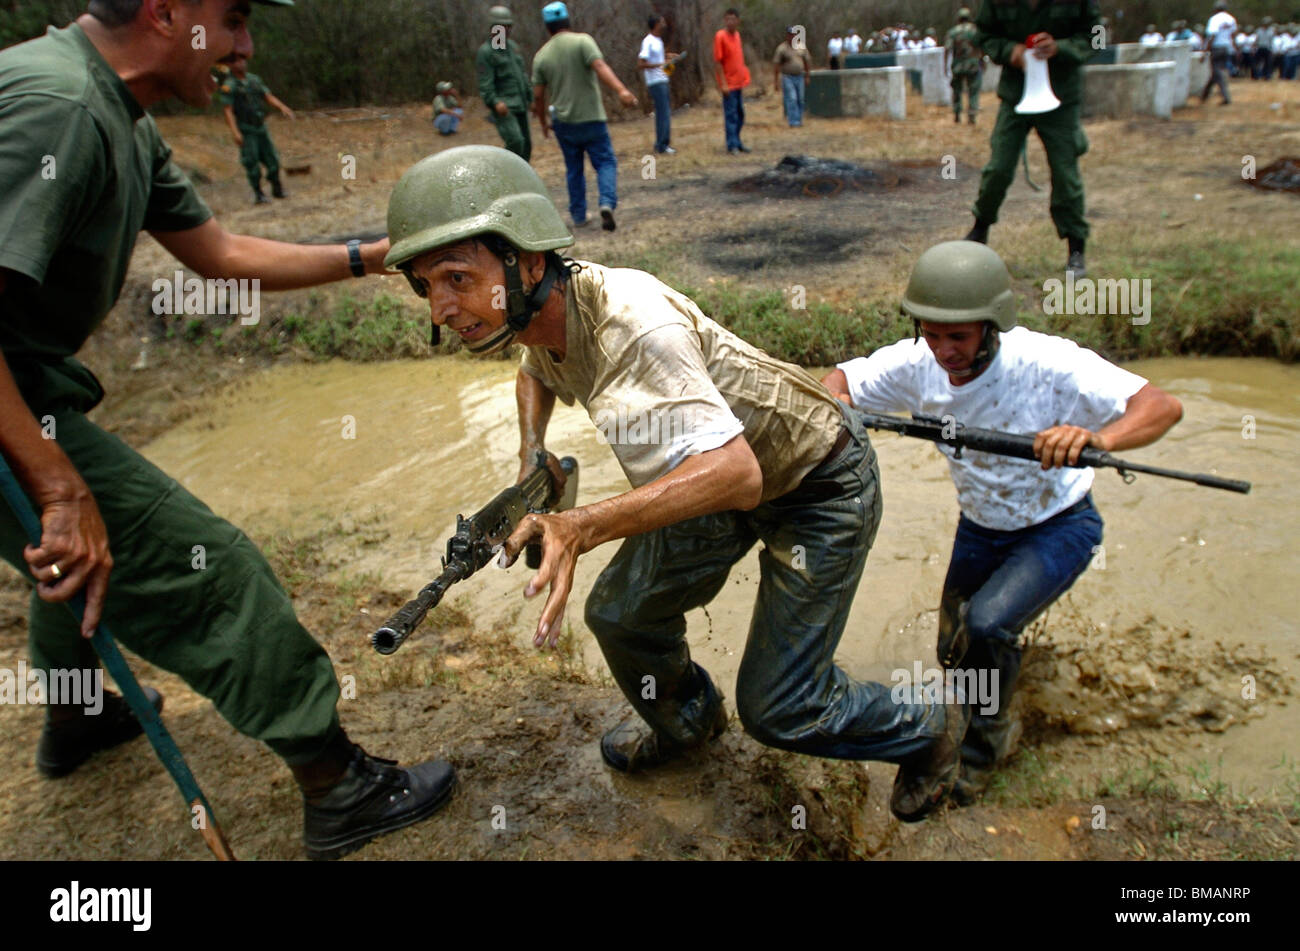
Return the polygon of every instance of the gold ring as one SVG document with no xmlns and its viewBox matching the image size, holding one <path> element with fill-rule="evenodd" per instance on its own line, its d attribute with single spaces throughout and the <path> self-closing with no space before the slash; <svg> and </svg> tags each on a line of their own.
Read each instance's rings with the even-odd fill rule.
<svg viewBox="0 0 1300 951">
<path fill-rule="evenodd" d="M 55 579 L 61 578 L 62 574 L 61 569 L 57 563 L 51 565 L 51 571 Z"/>
</svg>

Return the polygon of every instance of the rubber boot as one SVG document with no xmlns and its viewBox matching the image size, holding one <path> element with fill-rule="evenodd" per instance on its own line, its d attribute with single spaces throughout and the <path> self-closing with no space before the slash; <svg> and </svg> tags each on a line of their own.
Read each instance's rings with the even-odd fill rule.
<svg viewBox="0 0 1300 951">
<path fill-rule="evenodd" d="M 685 704 L 682 713 L 689 722 L 708 724 L 705 733 L 698 742 L 690 745 L 682 745 L 657 732 L 637 715 L 626 718 L 602 737 L 601 754 L 607 764 L 620 772 L 632 773 L 655 767 L 678 757 L 720 736 L 725 730 L 728 718 L 722 696 L 716 689 L 707 673 L 697 665 L 696 670 L 704 680 L 705 690 L 701 695 Z M 692 707 L 699 709 L 698 715 Z"/>
<path fill-rule="evenodd" d="M 281 199 L 288 197 L 282 186 L 278 172 L 276 175 L 268 177 L 273 197 Z"/>
<path fill-rule="evenodd" d="M 254 198 L 253 203 L 256 205 L 266 204 L 270 202 L 270 200 L 263 192 L 259 183 L 253 190 Z"/>
<path fill-rule="evenodd" d="M 983 244 L 987 244 L 988 233 L 990 225 L 977 219 L 974 225 L 963 240 L 973 241 Z"/>
<path fill-rule="evenodd" d="M 1076 280 L 1086 276 L 1086 271 L 1084 250 L 1085 244 L 1084 239 L 1071 237 L 1068 240 L 1068 255 L 1066 267 L 1067 274 L 1072 274 Z"/>
<path fill-rule="evenodd" d="M 959 805 L 970 805 L 984 793 L 998 765 L 1014 753 L 1022 731 L 1019 717 L 1012 709 L 1012 700 L 1022 661 L 1022 650 L 999 639 L 985 638 L 972 642 L 962 665 L 968 669 L 996 669 L 998 674 L 998 710 L 990 714 L 981 714 L 978 703 L 972 703 L 970 723 L 961 747 L 962 773 L 953 791 L 953 798 Z"/>
<path fill-rule="evenodd" d="M 456 781 L 454 768 L 447 761 L 429 761 L 404 770 L 393 761 L 370 756 L 340 730 L 323 753 L 312 762 L 289 767 L 304 796 L 304 840 L 307 856 L 313 860 L 333 860 L 358 849 L 373 839 L 426 819 L 450 800 Z"/>
</svg>

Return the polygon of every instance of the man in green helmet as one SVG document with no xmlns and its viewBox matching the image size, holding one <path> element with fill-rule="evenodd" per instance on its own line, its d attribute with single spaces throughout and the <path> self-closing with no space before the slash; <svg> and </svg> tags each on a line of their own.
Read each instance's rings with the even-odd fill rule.
<svg viewBox="0 0 1300 951">
<path fill-rule="evenodd" d="M 90 0 L 87 13 L 64 28 L 0 52 L 0 355 L 0 453 L 41 516 L 41 544 L 32 547 L 15 515 L 0 504 L 0 556 L 34 584 L 28 627 L 32 667 L 47 672 L 98 670 L 89 638 L 102 617 L 132 653 L 181 677 L 241 733 L 265 743 L 286 762 L 304 797 L 304 838 L 309 858 L 332 858 L 429 815 L 447 801 L 455 784 L 451 764 L 437 760 L 406 769 L 368 755 L 346 737 L 336 709 L 340 693 L 330 658 L 296 618 L 292 603 L 256 546 L 172 479 L 86 416 L 104 395 L 100 382 L 74 356 L 117 301 L 141 229 L 204 279 L 248 280 L 266 290 L 297 288 L 380 272 L 389 243 L 299 246 L 226 232 L 179 168 L 146 108 L 171 97 L 202 109 L 217 89 L 213 68 L 252 55 L 248 0 Z M 66 776 L 95 754 L 142 732 L 121 698 L 111 694 L 97 717 L 74 705 L 50 704 L 36 754 L 37 769 L 48 778 Z M 87 600 L 81 624 L 64 604 L 81 591 Z"/>
<path fill-rule="evenodd" d="M 968 122 L 973 125 L 976 121 L 983 68 L 983 52 L 976 43 L 977 31 L 972 21 L 970 9 L 962 6 L 957 13 L 958 23 L 947 32 L 945 39 L 945 69 L 951 75 L 952 102 L 955 122 L 960 122 L 962 107 L 962 91 L 966 92 Z"/>
<path fill-rule="evenodd" d="M 976 16 L 977 42 L 991 61 L 1003 67 L 996 95 L 1001 100 L 990 142 L 991 158 L 982 171 L 979 194 L 972 210 L 976 221 L 965 238 L 985 244 L 1013 178 L 1029 132 L 1035 130 L 1043 144 L 1051 172 L 1050 213 L 1059 237 L 1068 241 L 1066 269 L 1077 279 L 1086 275 L 1085 248 L 1090 229 L 1084 217 L 1084 188 L 1077 161 L 1089 145 L 1080 122 L 1084 64 L 1093 54 L 1093 28 L 1098 25 L 1099 11 L 1097 0 L 1067 0 L 1048 4 L 1025 0 L 985 0 Z M 1024 92 L 1027 56 L 1046 61 L 1051 89 L 1061 104 L 1047 112 L 1023 114 L 1016 111 Z"/>
<path fill-rule="evenodd" d="M 493 353 L 515 341 L 524 351 L 516 380 L 523 467 L 544 450 L 547 425 L 556 399 L 582 405 L 608 435 L 632 491 L 560 514 L 527 516 L 505 544 L 502 561 L 511 563 L 529 541 L 541 541 L 544 559 L 525 596 L 550 588 L 533 637 L 537 647 L 557 644 L 578 558 L 606 540 L 626 539 L 587 598 L 585 617 L 635 714 L 605 734 L 600 749 L 610 767 L 627 773 L 652 767 L 718 736 L 728 722 L 721 695 L 687 648 L 685 613 L 714 599 L 734 564 L 761 538 L 761 581 L 737 686 L 736 707 L 745 730 L 765 744 L 812 755 L 900 763 L 891 804 L 896 816 L 909 821 L 923 818 L 943 799 L 955 779 L 957 744 L 966 724 L 966 707 L 853 680 L 832 661 L 881 512 L 875 456 L 864 429 L 813 377 L 754 348 L 706 317 L 692 301 L 640 270 L 610 268 L 558 256 L 574 240 L 534 170 L 505 150 L 470 145 L 428 157 L 406 172 L 389 199 L 390 266 L 404 270 L 418 294 L 428 299 L 433 326 L 449 326 L 473 353 Z"/>
<path fill-rule="evenodd" d="M 481 45 L 476 55 L 476 66 L 480 95 L 489 112 L 489 118 L 495 125 L 505 147 L 527 161 L 531 159 L 531 141 L 528 113 L 533 101 L 532 85 L 520 48 L 509 36 L 513 26 L 513 15 L 507 7 L 498 5 L 488 9 L 491 26 L 489 38 Z"/>
<path fill-rule="evenodd" d="M 968 426 L 1035 435 L 1035 451 L 1042 465 L 978 452 L 955 453 L 940 443 L 957 490 L 961 514 L 940 606 L 938 657 L 943 667 L 976 673 L 958 682 L 991 680 L 993 703 L 971 706 L 971 720 L 963 742 L 961 775 L 953 795 L 960 804 L 972 802 L 986 787 L 996 764 L 1013 751 L 1020 725 L 1010 708 L 1021 660 L 1019 637 L 1024 628 L 1061 596 L 1087 567 L 1102 539 L 1102 521 L 1091 501 L 1092 468 L 1068 468 L 1086 446 L 1111 452 L 1149 445 L 1181 419 L 1182 407 L 1176 398 L 1068 340 L 1016 327 L 1016 307 L 1007 269 L 996 252 L 977 242 L 955 241 L 933 246 L 917 259 L 900 309 L 915 322 L 916 336 L 839 365 L 822 381 L 842 402 L 870 413 L 919 413 Z"/>
</svg>

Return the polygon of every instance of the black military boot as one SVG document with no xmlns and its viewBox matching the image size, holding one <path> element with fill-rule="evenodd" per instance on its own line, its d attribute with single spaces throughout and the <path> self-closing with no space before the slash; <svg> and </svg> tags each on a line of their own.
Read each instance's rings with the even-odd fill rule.
<svg viewBox="0 0 1300 951">
<path fill-rule="evenodd" d="M 913 822 L 922 820 L 938 807 L 951 791 L 960 774 L 962 741 L 970 720 L 969 709 L 962 698 L 958 697 L 958 702 L 943 704 L 944 730 L 927 749 L 899 766 L 890 798 L 891 811 L 900 821 Z"/>
<path fill-rule="evenodd" d="M 254 205 L 258 205 L 270 203 L 270 199 L 263 193 L 260 184 L 254 188 L 254 197 L 253 201 Z"/>
<path fill-rule="evenodd" d="M 631 773 L 643 771 L 677 758 L 720 736 L 725 730 L 728 718 L 722 698 L 705 672 L 697 667 L 699 674 L 703 676 L 706 688 L 703 694 L 684 705 L 680 717 L 687 722 L 709 724 L 703 738 L 692 744 L 684 744 L 655 731 L 640 716 L 634 715 L 626 719 L 605 734 L 601 741 L 601 754 L 607 764 L 620 772 Z"/>
<path fill-rule="evenodd" d="M 1085 243 L 1083 239 L 1071 237 L 1067 239 L 1069 248 L 1066 269 L 1067 273 L 1072 273 L 1076 280 L 1086 277 L 1086 271 L 1084 251 Z"/>
<path fill-rule="evenodd" d="M 976 219 L 974 225 L 965 237 L 964 240 L 977 242 L 983 244 L 987 244 L 989 224 Z"/>
<path fill-rule="evenodd" d="M 120 745 L 141 734 L 143 729 L 124 699 L 115 693 L 105 690 L 102 709 L 95 715 L 85 713 L 82 706 L 50 705 L 38 744 L 36 763 L 39 773 L 48 778 L 60 778 L 74 771 L 95 753 Z M 157 690 L 144 686 L 143 691 L 155 710 L 160 712 L 163 706 L 163 697 Z"/>
<path fill-rule="evenodd" d="M 959 124 L 961 120 L 960 112 L 956 112 L 954 115 L 954 122 Z"/>
<path fill-rule="evenodd" d="M 395 761 L 370 756 L 341 731 L 317 760 L 290 768 L 304 795 L 304 842 L 309 860 L 333 860 L 354 851 L 374 839 L 427 818 L 449 801 L 456 785 L 455 769 L 446 760 L 429 761 L 407 769 L 398 768 Z"/>
<path fill-rule="evenodd" d="M 283 199 L 288 197 L 281 183 L 278 173 L 274 176 L 267 176 L 271 187 L 272 196 L 278 199 Z"/>
</svg>

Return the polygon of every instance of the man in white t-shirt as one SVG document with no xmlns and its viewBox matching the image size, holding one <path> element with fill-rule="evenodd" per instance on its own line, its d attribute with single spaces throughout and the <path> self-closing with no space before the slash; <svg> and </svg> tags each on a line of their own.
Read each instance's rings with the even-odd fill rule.
<svg viewBox="0 0 1300 951">
<path fill-rule="evenodd" d="M 605 733 L 600 745 L 605 763 L 624 773 L 654 767 L 718 736 L 728 723 L 721 696 L 687 647 L 685 613 L 708 604 L 726 584 L 729 570 L 761 540 L 758 588 L 736 683 L 736 707 L 745 730 L 761 743 L 809 755 L 898 763 L 891 810 L 906 822 L 921 819 L 943 800 L 955 781 L 969 712 L 960 698 L 851 679 L 833 660 L 881 513 L 875 455 L 861 421 L 803 369 L 774 359 L 707 318 L 695 303 L 646 272 L 560 258 L 558 251 L 574 242 L 537 173 L 519 158 L 498 148 L 468 146 L 431 155 L 406 172 L 389 199 L 388 228 L 392 247 L 385 264 L 402 269 L 429 305 L 433 326 L 448 325 L 471 352 L 488 355 L 516 341 L 525 349 L 516 380 L 522 480 L 541 451 L 561 484 L 564 475 L 544 449 L 547 428 L 556 400 L 581 404 L 610 445 L 631 489 L 562 513 L 526 515 L 504 545 L 503 561 L 511 563 L 531 540 L 542 543 L 542 564 L 524 591 L 529 598 L 547 589 L 532 643 L 556 646 L 578 558 L 604 542 L 625 539 L 590 591 L 584 617 L 635 714 Z"/>
<path fill-rule="evenodd" d="M 1222 104 L 1227 106 L 1231 102 L 1228 87 L 1228 72 L 1235 53 L 1234 35 L 1237 31 L 1237 22 L 1233 16 L 1227 12 L 1227 0 L 1216 0 L 1214 13 L 1206 24 L 1206 42 L 1211 54 L 1212 72 L 1201 94 L 1201 103 L 1206 102 L 1212 86 L 1217 85 L 1222 96 Z"/>
<path fill-rule="evenodd" d="M 1102 521 L 1090 499 L 1094 470 L 1069 466 L 1086 446 L 1114 452 L 1153 443 L 1182 417 L 1180 401 L 1067 339 L 1018 328 L 1009 274 L 997 253 L 982 244 L 958 240 L 931 247 L 916 263 L 901 308 L 917 326 L 917 336 L 841 364 L 822 381 L 841 401 L 866 412 L 923 414 L 970 427 L 1036 435 L 1035 448 L 1042 465 L 969 450 L 956 457 L 948 445 L 939 444 L 957 489 L 961 514 L 940 607 L 938 655 L 945 668 L 997 672 L 997 712 L 975 709 L 962 746 L 962 773 L 952 796 L 968 804 L 985 788 L 995 765 L 1012 752 L 1020 726 L 1009 708 L 1020 665 L 1019 637 L 1024 628 L 1066 591 L 1086 568 L 1102 538 Z"/>
<path fill-rule="evenodd" d="M 852 29 L 844 41 L 843 52 L 847 55 L 857 54 L 861 52 L 862 46 L 862 39 L 856 30 Z"/>
<path fill-rule="evenodd" d="M 1139 41 L 1142 46 L 1154 46 L 1163 43 L 1163 36 L 1156 29 L 1155 24 L 1148 24 L 1146 31 L 1140 37 Z"/>
<path fill-rule="evenodd" d="M 654 149 L 657 154 L 675 154 L 676 150 L 671 147 L 671 101 L 669 87 L 669 76 L 665 67 L 669 62 L 674 63 L 680 58 L 678 54 L 667 54 L 662 38 L 667 30 L 666 18 L 653 13 L 648 19 L 649 32 L 643 39 L 638 58 L 638 65 L 642 72 L 654 107 L 656 136 Z"/>
<path fill-rule="evenodd" d="M 839 31 L 833 31 L 827 45 L 829 69 L 835 70 L 841 68 L 841 59 L 843 51 L 844 42 Z"/>
</svg>

